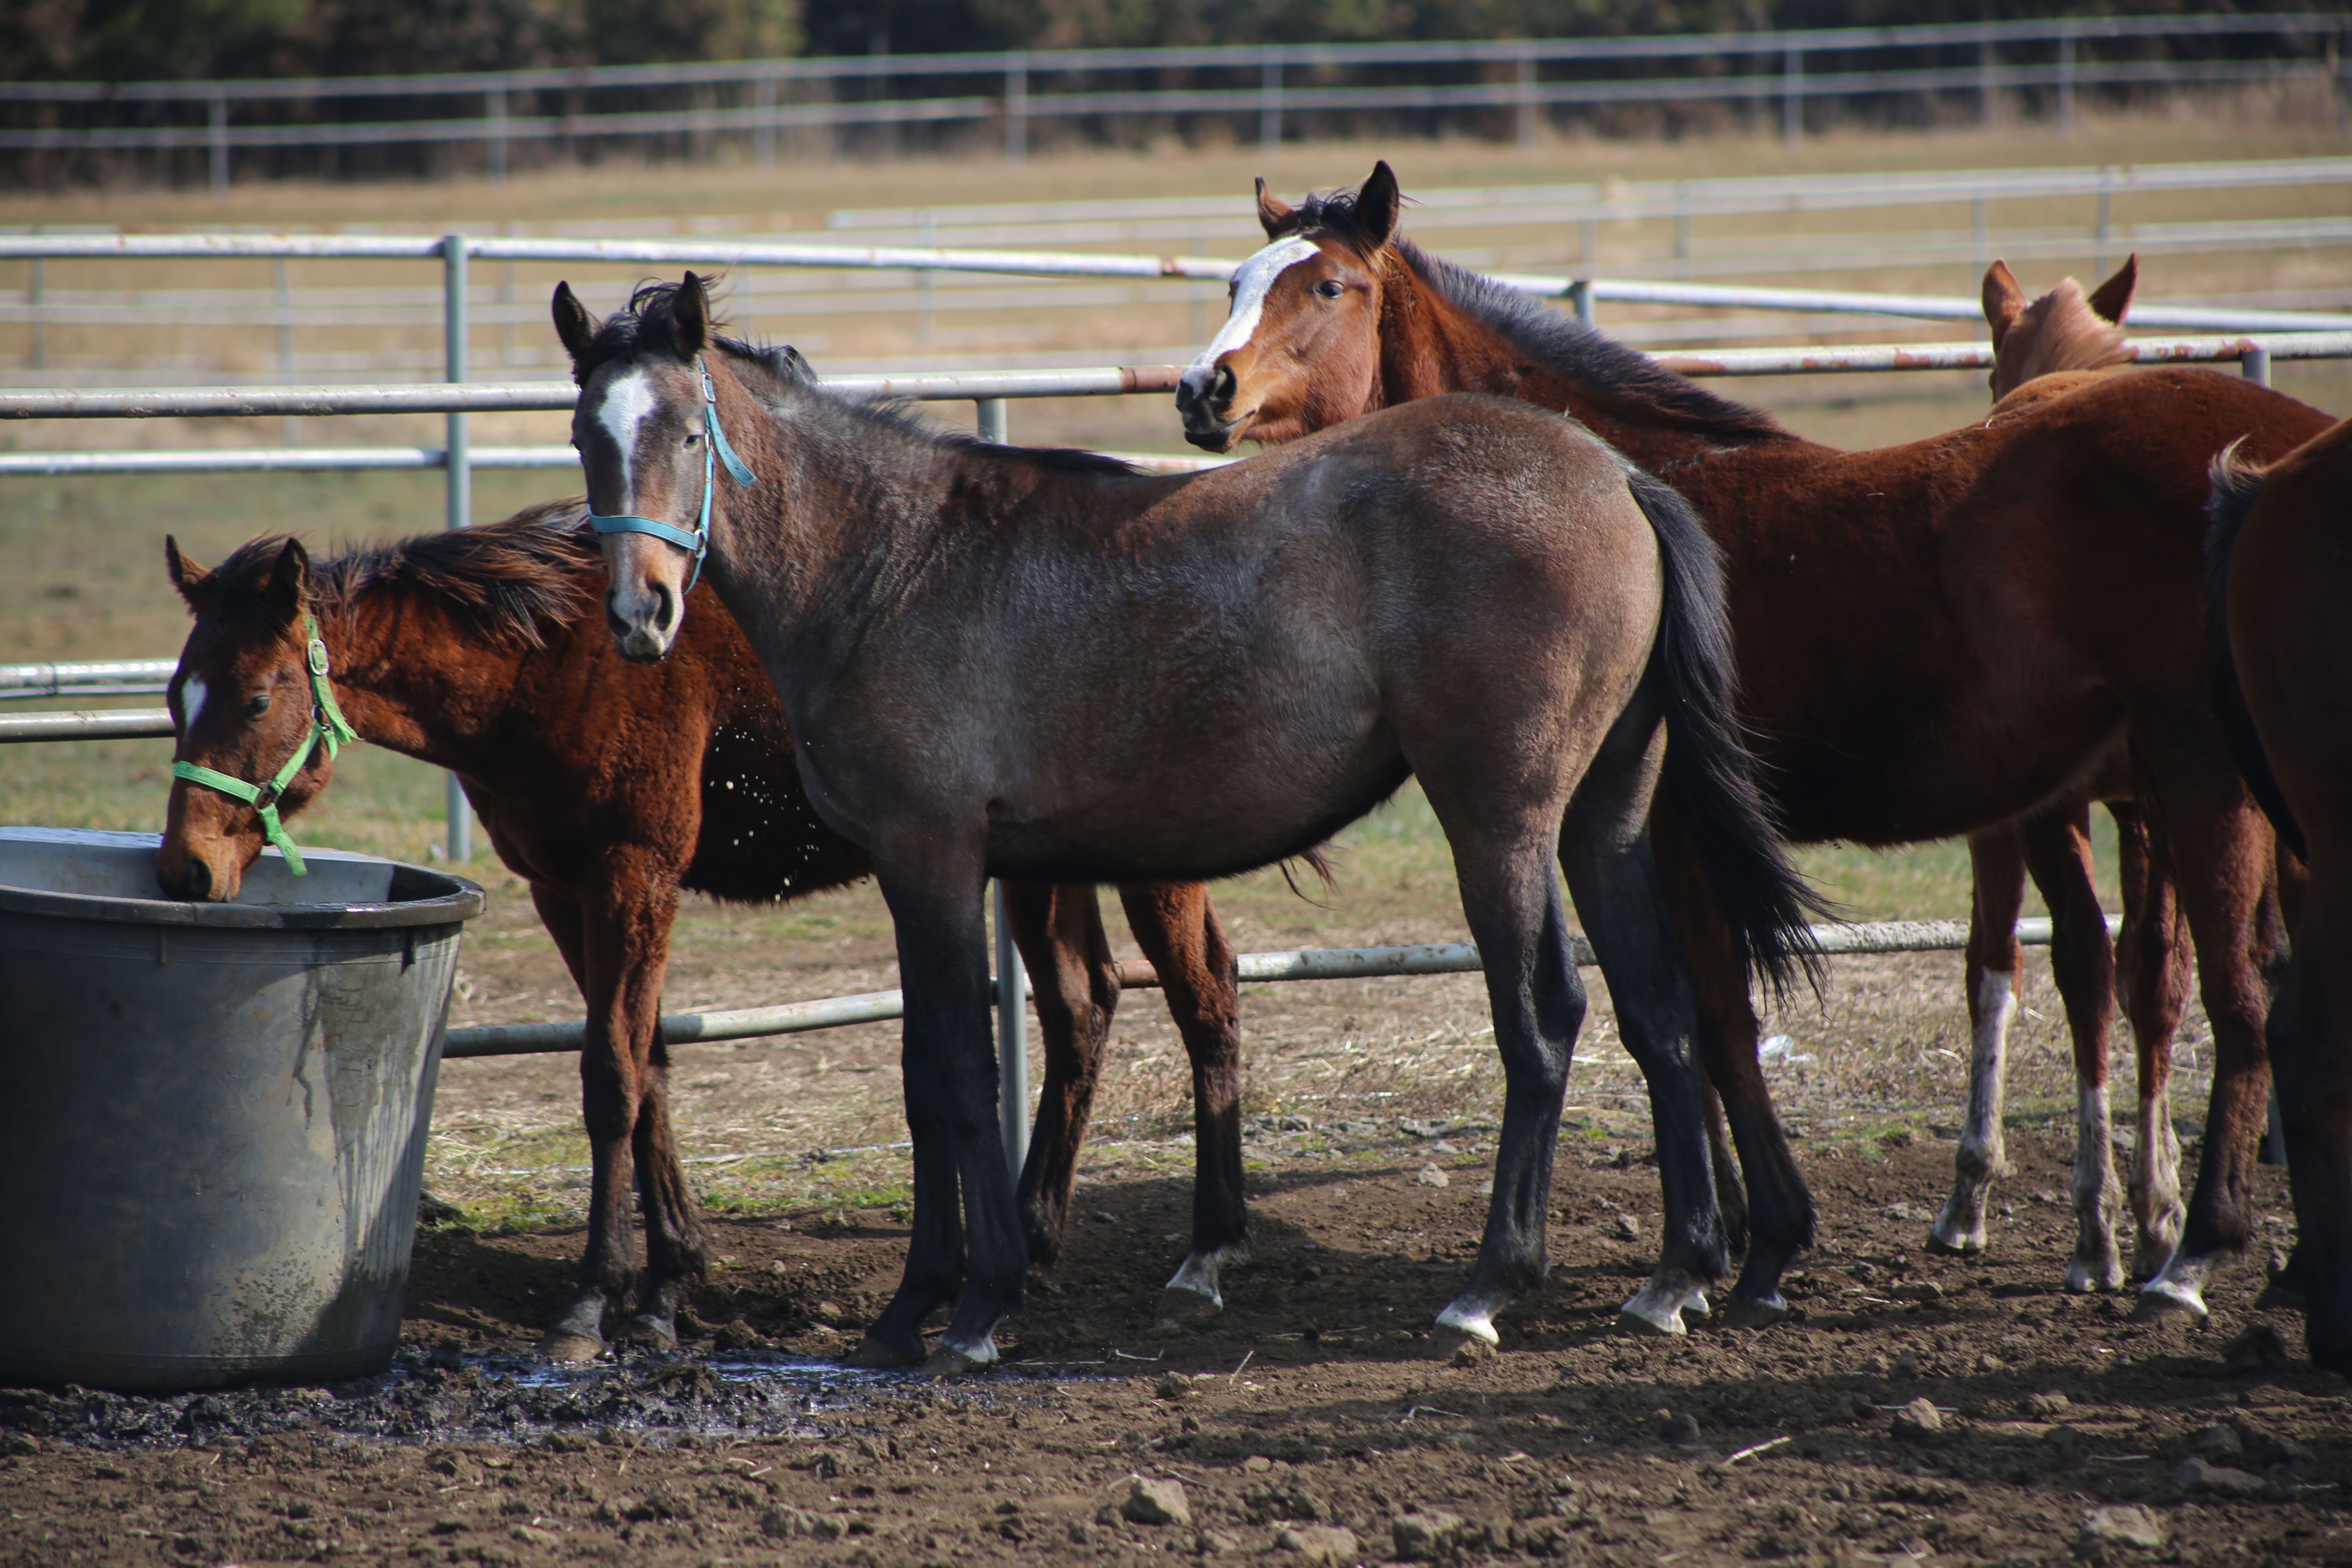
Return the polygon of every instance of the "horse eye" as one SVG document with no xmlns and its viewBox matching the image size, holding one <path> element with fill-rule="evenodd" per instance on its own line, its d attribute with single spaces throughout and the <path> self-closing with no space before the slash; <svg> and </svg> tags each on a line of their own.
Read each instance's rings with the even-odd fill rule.
<svg viewBox="0 0 2352 1568">
<path fill-rule="evenodd" d="M 250 720 L 257 720 L 267 713 L 271 704 L 272 695 L 269 691 L 264 690 L 254 695 L 246 705 L 246 716 Z"/>
<path fill-rule="evenodd" d="M 699 443 L 702 437 L 699 432 L 690 433 L 686 437 L 685 445 L 690 447 Z"/>
<path fill-rule="evenodd" d="M 1316 286 L 1315 292 L 1320 297 L 1326 300 L 1337 300 L 1345 292 L 1344 285 L 1337 279 L 1325 279 Z"/>
</svg>

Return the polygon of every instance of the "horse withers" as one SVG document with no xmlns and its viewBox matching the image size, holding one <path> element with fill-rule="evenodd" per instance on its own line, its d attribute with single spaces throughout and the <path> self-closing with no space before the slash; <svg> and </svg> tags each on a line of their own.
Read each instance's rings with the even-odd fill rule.
<svg viewBox="0 0 2352 1568">
<path fill-rule="evenodd" d="M 1886 846 L 2009 828 L 2086 795 L 2127 746 L 2153 847 L 2199 957 L 2200 994 L 2214 1029 L 2216 1076 L 2197 1184 L 2185 1208 L 2161 1159 L 2132 1193 L 2142 1266 L 2163 1259 L 2137 1310 L 2202 1315 L 2201 1281 L 2252 1236 L 2247 1200 L 2268 1075 L 2261 1042 L 2268 963 L 2283 947 L 2271 835 L 2228 762 L 2208 690 L 2203 611 L 2204 463 L 2242 436 L 2254 458 L 2273 459 L 2327 426 L 2318 411 L 2233 375 L 2176 366 L 2125 371 L 1945 436 L 1874 451 L 1842 452 L 1800 438 L 1764 411 L 1723 399 L 1529 296 L 1431 257 L 1398 236 L 1402 197 L 1385 163 L 1358 191 L 1314 195 L 1295 209 L 1258 187 L 1266 245 L 1236 272 L 1232 318 L 1181 378 L 1177 401 L 1188 440 L 1220 452 L 1244 440 L 1282 442 L 1414 399 L 1469 390 L 1502 394 L 1570 415 L 1685 496 L 1722 548 L 1742 701 L 1773 809 L 1793 839 Z M 1747 1178 L 1748 1260 L 1727 1306 L 1732 1321 L 1759 1323 L 1785 1314 L 1776 1279 L 1815 1233 L 1815 1212 L 1758 1063 L 1759 1019 L 1697 880 L 1668 874 L 1699 981 L 1703 1049 Z M 2084 1092 L 2071 1289 L 2123 1284 L 2104 1084 Z M 2059 914 L 2059 966 L 2074 995 L 2095 998 L 2107 943 L 2095 900 L 2072 900 Z M 1988 1049 L 2016 1000 L 2007 940 L 1980 943 L 1971 1011 Z M 1951 1246 L 1973 1246 L 1969 1181 L 1939 1225 Z M 2095 1005 L 2074 1023 L 2103 1060 L 2106 1018 Z M 2015 910 L 1986 907 L 1976 923 L 1990 937 Z M 2131 966 L 2136 974 L 2176 975 L 2154 952 Z M 1658 834 L 1662 860 L 1681 862 L 1672 823 Z M 2086 890 L 2087 865 L 2050 870 Z M 1979 883 L 2013 890 L 2013 866 Z M 2042 836 L 2054 855 L 2083 849 Z"/>
<path fill-rule="evenodd" d="M 1486 1236 L 1469 1282 L 1438 1317 L 1443 1339 L 1496 1342 L 1495 1313 L 1543 1278 L 1549 1183 L 1570 1053 L 1585 1008 L 1558 883 L 1564 868 L 1633 1052 L 1649 1072 L 1668 1198 L 1667 1256 L 1696 1288 L 1726 1266 L 1694 1051 L 1693 992 L 1647 844 L 1654 791 L 1690 824 L 1738 951 L 1760 971 L 1785 977 L 1805 953 L 1808 898 L 1761 813 L 1736 723 L 1714 552 L 1688 510 L 1581 428 L 1499 398 L 1463 398 L 1398 410 L 1259 461 L 1167 479 L 1086 454 L 1017 450 L 932 432 L 901 414 L 827 395 L 788 350 L 766 353 L 714 334 L 704 285 L 691 276 L 646 289 L 601 325 L 562 287 L 554 315 L 582 389 L 573 426 L 612 578 L 604 611 L 624 654 L 656 660 L 676 643 L 689 574 L 700 568 L 758 648 L 788 715 L 809 800 L 835 828 L 868 849 L 898 929 L 916 1216 L 903 1283 L 860 1349 L 871 1363 L 919 1360 L 925 1316 L 952 1300 L 955 1313 L 929 1364 L 958 1371 L 994 1361 L 993 1328 L 1022 1302 L 1022 1254 L 997 1128 L 980 895 L 992 873 L 1065 881 L 1217 878 L 1307 851 L 1417 774 L 1454 851 L 1466 919 L 1479 946 L 1508 1087 Z M 751 485 L 712 476 L 705 455 L 725 440 Z"/>
<path fill-rule="evenodd" d="M 428 534 L 314 563 L 296 540 L 254 540 L 210 572 L 166 543 L 167 569 L 195 618 L 171 686 L 180 761 L 236 783 L 271 780 L 304 745 L 314 700 L 308 640 L 316 630 L 332 694 L 360 738 L 457 773 L 499 858 L 530 884 L 533 902 L 588 1005 L 581 1101 L 593 1152 L 588 1237 L 574 1292 L 558 1310 L 541 1347 L 555 1359 L 582 1360 L 604 1350 L 607 1312 L 624 1311 L 626 1338 L 671 1343 L 679 1292 L 703 1273 L 706 1240 L 668 1117 L 667 1053 L 655 1028 L 681 889 L 747 903 L 794 899 L 865 878 L 868 857 L 818 820 L 801 788 L 783 711 L 743 636 L 707 586 L 692 593 L 693 616 L 667 660 L 648 668 L 622 661 L 594 615 L 605 577 L 579 502 L 554 502 L 479 528 Z M 1056 1259 L 1120 984 L 1092 889 L 1008 883 L 1008 912 L 1036 994 L 1045 1068 L 1038 1127 L 1021 1178 L 1020 1217 L 1035 1264 Z M 1173 1293 L 1192 1305 L 1247 1243 L 1240 1156 L 1238 998 L 1232 954 L 1202 888 L 1125 888 L 1132 929 L 1154 964 L 1194 1067 L 1198 1154 L 1193 1245 Z M 197 780 L 173 784 L 158 876 L 174 896 L 229 900 L 265 841 L 257 803 Z M 294 817 L 331 784 L 333 761 L 324 747 L 310 749 L 273 803 L 280 818 Z M 633 1178 L 645 1214 L 647 1260 L 641 1273 L 629 1222 Z"/>
<path fill-rule="evenodd" d="M 2316 1363 L 2352 1377 L 2352 728 L 2345 723 L 2345 694 L 2352 689 L 2352 636 L 2347 636 L 2344 606 L 2352 601 L 2352 421 L 2343 422 L 2266 468 L 2228 452 L 2214 464 L 2211 579 L 2216 682 L 2237 757 L 2256 796 L 2308 868 L 2282 984 L 2266 1024 L 2298 1230 L 2294 1268 L 2304 1297 L 2309 1353 Z"/>
</svg>

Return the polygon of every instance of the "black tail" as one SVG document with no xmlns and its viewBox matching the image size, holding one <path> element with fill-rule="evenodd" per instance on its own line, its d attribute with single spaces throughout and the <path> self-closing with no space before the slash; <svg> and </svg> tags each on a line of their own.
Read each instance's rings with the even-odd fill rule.
<svg viewBox="0 0 2352 1568">
<path fill-rule="evenodd" d="M 2244 700 L 2230 644 L 2226 614 L 2227 590 L 2231 553 L 2243 521 L 2262 491 L 2266 471 L 2237 457 L 2239 444 L 2234 442 L 2210 464 L 2210 491 L 2208 511 L 2211 525 L 2207 540 L 2207 626 L 2212 702 L 2227 749 L 2250 790 L 2282 840 L 2301 858 L 2308 859 L 2304 836 L 2277 783 Z"/>
<path fill-rule="evenodd" d="M 1829 913 L 1829 906 L 1790 865 L 1777 825 L 1756 781 L 1757 764 L 1743 740 L 1735 708 L 1736 679 L 1718 549 L 1685 500 L 1672 488 L 1629 465 L 1628 484 L 1658 538 L 1664 575 L 1664 599 L 1659 648 L 1665 682 L 1667 743 L 1660 786 L 1687 834 L 1749 973 L 1785 995 L 1801 973 L 1818 994 L 1825 979 L 1821 952 L 1808 928 L 1812 916 Z"/>
</svg>

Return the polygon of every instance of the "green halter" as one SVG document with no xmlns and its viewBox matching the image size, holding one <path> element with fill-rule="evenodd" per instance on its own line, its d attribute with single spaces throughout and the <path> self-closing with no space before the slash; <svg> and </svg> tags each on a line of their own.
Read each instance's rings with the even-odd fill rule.
<svg viewBox="0 0 2352 1568">
<path fill-rule="evenodd" d="M 257 807 L 267 842 L 280 850 L 293 876 L 308 875 L 299 849 L 282 826 L 277 805 L 286 786 L 302 770 L 322 741 L 331 761 L 341 743 L 360 739 L 337 705 L 329 679 L 331 660 L 313 617 L 305 610 L 302 620 L 308 637 L 306 661 L 313 700 L 310 728 L 302 744 L 267 784 L 255 785 L 191 762 L 175 762 L 172 770 L 173 777 L 209 787 Z"/>
</svg>

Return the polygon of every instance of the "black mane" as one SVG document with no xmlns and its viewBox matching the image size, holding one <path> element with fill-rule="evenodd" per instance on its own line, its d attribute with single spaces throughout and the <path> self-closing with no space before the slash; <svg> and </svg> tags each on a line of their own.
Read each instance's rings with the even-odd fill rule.
<svg viewBox="0 0 2352 1568">
<path fill-rule="evenodd" d="M 593 537 L 584 534 L 585 504 L 575 499 L 538 505 L 499 521 L 470 529 L 437 531 L 356 551 L 311 564 L 310 595 L 315 612 L 335 616 L 372 591 L 394 585 L 432 595 L 448 605 L 473 632 L 495 642 L 535 647 L 543 646 L 543 626 L 570 625 L 595 605 L 603 563 Z M 245 542 L 220 566 L 217 578 L 233 588 L 265 582 L 287 540 L 285 535 L 268 535 Z"/>
<path fill-rule="evenodd" d="M 941 448 L 961 451 L 1013 452 L 1056 471 L 1135 473 L 1139 470 L 1118 459 L 1078 449 L 1001 447 L 971 435 L 940 429 L 902 399 L 863 400 L 827 391 L 800 353 L 789 345 L 760 345 L 719 332 L 714 326 L 709 342 L 730 360 L 748 391 L 763 403 L 779 409 L 796 394 L 815 394 L 892 433 L 917 437 Z M 639 285 L 625 308 L 604 321 L 574 368 L 574 380 L 583 384 L 597 367 L 644 350 L 676 354 L 674 316 L 678 283 L 657 281 Z"/>
<path fill-rule="evenodd" d="M 1400 237 L 1391 242 L 1396 254 L 1417 279 L 1552 374 L 1612 398 L 1643 405 L 1674 425 L 1696 430 L 1725 446 L 1786 436 L 1785 427 L 1765 412 L 1717 395 L 1659 366 L 1654 361 L 1523 292 L 1430 255 Z M 1378 258 L 1356 216 L 1356 191 L 1311 193 L 1299 203 L 1281 234 L 1328 233 L 1370 260 Z"/>
</svg>

